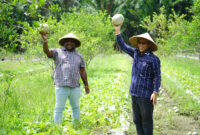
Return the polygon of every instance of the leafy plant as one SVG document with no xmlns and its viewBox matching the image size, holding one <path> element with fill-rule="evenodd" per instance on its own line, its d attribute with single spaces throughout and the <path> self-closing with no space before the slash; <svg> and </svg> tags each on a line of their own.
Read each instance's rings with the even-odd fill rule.
<svg viewBox="0 0 200 135">
<path fill-rule="evenodd" d="M 194 60 L 188 60 L 185 58 L 173 58 L 167 57 L 169 58 L 163 58 L 161 59 L 162 63 L 162 76 L 163 84 L 162 82 L 163 87 L 167 89 L 172 96 L 174 100 L 175 100 L 179 103 L 182 113 L 196 117 L 198 117 L 200 112 L 199 113 L 200 91 L 200 71 L 199 73 L 200 64 Z"/>
<path fill-rule="evenodd" d="M 128 96 L 128 90 L 130 79 L 131 78 L 127 79 L 130 73 L 131 64 L 126 56 L 121 55 L 117 55 L 109 56 L 102 55 L 95 58 L 87 69 L 89 85 L 91 92 L 89 95 L 86 95 L 82 86 L 82 96 L 80 100 L 81 116 L 81 123 L 74 126 L 72 123 L 72 116 L 71 108 L 68 101 L 66 107 L 63 113 L 63 123 L 57 126 L 53 124 L 53 113 L 55 102 L 55 97 L 54 88 L 52 80 L 48 71 L 38 72 L 31 74 L 20 76 L 18 76 L 12 81 L 17 82 L 12 84 L 11 90 L 13 91 L 13 96 L 9 98 L 9 102 L 6 102 L 6 107 L 2 105 L 5 102 L 0 102 L 0 117 L 1 115 L 0 124 L 1 127 L 0 132 L 2 134 L 65 134 L 69 133 L 72 134 L 90 135 L 97 134 L 99 130 L 105 133 L 111 129 L 119 128 L 121 125 L 121 116 L 128 120 L 127 107 L 129 101 Z M 2 89 L 5 86 L 0 85 Z"/>
<path fill-rule="evenodd" d="M 142 22 L 141 26 L 147 30 L 154 38 L 156 42 L 159 46 L 159 50 L 158 53 L 164 55 L 164 56 L 177 54 L 177 52 L 181 52 L 185 51 L 186 52 L 190 50 L 191 50 L 192 53 L 199 50 L 199 43 L 198 45 L 199 40 L 198 36 L 200 35 L 199 31 L 199 27 L 197 23 L 199 19 L 199 17 L 193 16 L 193 21 L 190 22 L 185 19 L 186 15 L 177 15 L 173 9 L 171 14 L 168 16 L 166 15 L 164 6 L 160 10 L 160 14 L 154 13 L 152 21 L 150 17 L 151 16 L 146 17 Z"/>
<path fill-rule="evenodd" d="M 113 27 L 111 23 L 110 18 L 106 13 L 101 11 L 93 13 L 89 11 L 84 10 L 84 9 L 80 11 L 79 12 L 74 9 L 71 13 L 66 13 L 62 15 L 60 22 L 56 22 L 58 21 L 56 19 L 52 17 L 48 17 L 46 22 L 42 18 L 40 22 L 35 22 L 33 27 L 28 26 L 28 29 L 24 30 L 24 34 L 21 36 L 23 45 L 23 47 L 27 48 L 28 53 L 33 55 L 37 55 L 39 57 L 43 57 L 45 56 L 42 50 L 42 42 L 41 36 L 39 33 L 38 26 L 39 28 L 39 23 L 47 23 L 49 26 L 50 30 L 48 39 L 48 43 L 50 48 L 55 48 L 62 47 L 58 45 L 58 40 L 63 36 L 71 32 L 78 36 L 80 38 L 82 45 L 81 47 L 77 49 L 83 56 L 85 60 L 87 65 L 89 65 L 90 61 L 96 56 L 101 53 L 104 53 L 112 49 L 112 42 L 114 39 L 114 37 L 112 33 L 113 31 Z"/>
</svg>

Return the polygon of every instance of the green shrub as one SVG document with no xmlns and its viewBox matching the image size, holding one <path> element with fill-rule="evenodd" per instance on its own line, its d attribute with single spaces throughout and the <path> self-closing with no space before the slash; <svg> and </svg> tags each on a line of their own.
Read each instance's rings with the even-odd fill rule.
<svg viewBox="0 0 200 135">
<path fill-rule="evenodd" d="M 160 10 L 160 14 L 158 14 L 154 13 L 152 21 L 150 17 L 151 16 L 146 17 L 143 21 L 141 25 L 142 27 L 146 28 L 148 32 L 150 32 L 159 46 L 159 51 L 157 52 L 165 56 L 169 55 L 173 55 L 178 53 L 181 52 L 188 52 L 193 53 L 197 51 L 199 51 L 200 47 L 199 44 L 200 40 L 199 35 L 200 37 L 200 29 L 199 24 L 200 18 L 198 14 L 199 8 L 200 6 L 198 1 L 196 1 L 191 11 L 195 14 L 192 21 L 190 22 L 185 20 L 184 17 L 187 15 L 180 15 L 176 14 L 172 9 L 172 13 L 168 16 L 166 15 L 164 7 L 163 6 Z"/>
<path fill-rule="evenodd" d="M 22 39 L 24 47 L 26 47 L 29 54 L 35 55 L 40 56 L 38 57 L 44 56 L 42 49 L 42 39 L 38 29 L 39 25 L 39 23 L 46 23 L 49 25 L 50 31 L 48 36 L 48 40 L 49 48 L 59 48 L 58 41 L 61 37 L 71 32 L 78 36 L 80 39 L 82 44 L 80 48 L 77 49 L 84 57 L 85 60 L 87 65 L 88 65 L 92 58 L 93 58 L 98 55 L 98 54 L 103 53 L 112 49 L 112 44 L 111 44 L 114 39 L 113 31 L 113 27 L 111 23 L 110 18 L 106 13 L 101 11 L 95 12 L 92 13 L 83 9 L 78 12 L 75 9 L 71 11 L 73 12 L 64 13 L 61 18 L 61 19 L 58 23 L 57 20 L 52 17 L 48 17 L 47 21 L 43 21 L 46 19 L 43 19 L 39 22 L 34 22 L 34 26 L 32 27 L 28 27 L 28 29 L 24 31 L 24 35 L 23 33 Z"/>
</svg>

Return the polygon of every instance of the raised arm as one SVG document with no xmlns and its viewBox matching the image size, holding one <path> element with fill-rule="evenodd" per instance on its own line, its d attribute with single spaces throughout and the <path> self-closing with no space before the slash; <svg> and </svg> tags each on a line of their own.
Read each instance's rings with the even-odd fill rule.
<svg viewBox="0 0 200 135">
<path fill-rule="evenodd" d="M 122 50 L 126 53 L 130 55 L 132 58 L 134 55 L 134 53 L 136 49 L 132 47 L 131 47 L 125 43 L 120 33 L 120 29 L 122 25 L 122 24 L 116 26 L 115 24 L 114 27 L 115 31 L 118 44 L 121 49 Z"/>
<path fill-rule="evenodd" d="M 53 55 L 52 51 L 49 50 L 48 45 L 47 39 L 48 35 L 47 33 L 40 33 L 43 39 L 43 52 L 50 58 L 54 57 L 53 56 Z"/>
</svg>

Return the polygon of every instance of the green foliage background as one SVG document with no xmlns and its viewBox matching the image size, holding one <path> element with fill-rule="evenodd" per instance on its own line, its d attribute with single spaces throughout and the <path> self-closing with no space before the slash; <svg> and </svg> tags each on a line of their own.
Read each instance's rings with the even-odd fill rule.
<svg viewBox="0 0 200 135">
<path fill-rule="evenodd" d="M 50 31 L 49 29 L 48 40 L 49 48 L 55 48 L 62 47 L 58 45 L 58 40 L 65 35 L 71 32 L 78 36 L 80 38 L 82 46 L 76 49 L 83 55 L 87 65 L 91 60 L 91 59 L 98 55 L 100 53 L 104 53 L 110 50 L 111 52 L 112 48 L 112 43 L 114 39 L 113 31 L 113 27 L 111 23 L 110 18 L 106 13 L 101 11 L 97 12 L 90 13 L 90 12 L 85 10 L 85 9 L 78 11 L 77 12 L 74 8 L 71 13 L 64 13 L 61 17 L 61 21 L 57 22 L 56 18 L 50 17 L 43 19 L 43 18 L 38 22 L 34 22 L 34 24 L 32 27 L 30 26 L 25 30 L 21 37 L 21 41 L 23 45 L 23 48 L 27 48 L 28 54 L 31 54 L 39 57 L 43 57 L 44 55 L 42 49 L 42 39 L 40 34 L 39 33 L 39 24 L 42 23 L 46 23 L 49 25 Z M 44 20 L 46 19 L 47 21 Z"/>
<path fill-rule="evenodd" d="M 23 134 L 30 135 L 34 134 L 43 135 L 56 135 L 54 134 L 62 135 L 66 134 L 75 135 L 95 135 L 99 133 L 105 133 L 111 129 L 120 128 L 124 121 L 121 118 L 122 116 L 128 119 L 128 115 L 127 106 L 129 101 L 128 96 L 128 90 L 130 79 L 131 64 L 129 61 L 128 56 L 116 54 L 112 56 L 100 55 L 93 60 L 88 68 L 88 79 L 91 92 L 87 96 L 82 83 L 81 86 L 81 97 L 80 101 L 81 115 L 81 123 L 75 127 L 72 124 L 72 113 L 69 101 L 66 102 L 66 106 L 63 112 L 63 122 L 59 125 L 55 125 L 53 121 L 53 117 L 55 102 L 55 94 L 53 81 L 45 65 L 43 65 L 44 70 L 39 70 L 28 72 L 28 69 L 20 68 L 16 66 L 17 70 L 16 73 L 4 74 L 4 76 L 0 76 L 1 85 L 0 86 L 0 135 L 6 135 L 10 134 L 12 135 Z M 23 63 L 22 65 L 32 69 L 38 67 L 38 61 L 34 63 Z M 10 68 L 6 63 L 0 63 L 2 68 L 2 66 Z M 13 68 L 6 69 L 13 72 Z M 26 64 L 30 65 L 33 67 L 26 66 Z M 15 62 L 16 65 L 19 62 Z"/>
<path fill-rule="evenodd" d="M 183 15 L 179 15 L 173 10 L 172 14 L 170 14 L 168 18 L 167 15 L 165 11 L 165 7 L 162 7 L 159 14 L 155 13 L 154 12 L 153 19 L 152 21 L 150 17 L 151 16 L 146 17 L 142 22 L 141 26 L 147 29 L 148 32 L 152 34 L 156 41 L 159 46 L 160 51 L 158 52 L 161 54 L 165 56 L 169 55 L 173 55 L 179 53 L 191 53 L 189 54 L 198 52 L 200 55 L 200 43 L 199 45 L 200 39 L 200 11 L 199 13 L 200 7 L 200 0 L 195 0 L 194 5 L 190 11 L 191 12 L 195 14 L 192 17 L 192 21 L 188 21 L 185 19 L 186 15 L 182 14 Z"/>
<path fill-rule="evenodd" d="M 5 57 L 4 50 L 14 52 L 26 52 L 30 47 L 27 43 L 36 45 L 40 44 L 36 29 L 40 23 L 44 22 L 50 25 L 49 43 L 52 47 L 51 43 L 57 44 L 56 40 L 68 32 L 72 31 L 80 37 L 85 46 L 79 49 L 84 54 L 89 54 L 84 47 L 90 47 L 90 52 L 94 52 L 90 56 L 86 56 L 88 63 L 92 57 L 100 52 L 103 52 L 108 49 L 106 47 L 113 45 L 116 41 L 113 40 L 113 35 L 109 17 L 117 13 L 123 14 L 125 18 L 124 24 L 122 28 L 122 33 L 127 43 L 130 36 L 147 32 L 151 34 L 159 45 L 160 50 L 159 53 L 165 55 L 173 54 L 184 50 L 194 53 L 194 51 L 199 52 L 199 16 L 199 12 L 200 4 L 199 0 L 150 0 L 146 1 L 140 0 L 92 0 L 94 1 L 87 0 L 83 1 L 79 0 L 55 0 L 51 1 L 41 0 L 2 0 L 0 3 L 0 34 L 1 32 L 0 41 L 0 57 Z M 27 38 L 28 34 L 34 38 L 28 41 Z M 35 49 L 31 53 L 35 53 L 41 50 Z M 102 50 L 103 46 L 106 49 Z M 77 10 L 70 10 L 74 8 Z M 95 47 L 99 45 L 98 49 Z M 90 46 L 86 44 L 92 44 Z"/>
</svg>

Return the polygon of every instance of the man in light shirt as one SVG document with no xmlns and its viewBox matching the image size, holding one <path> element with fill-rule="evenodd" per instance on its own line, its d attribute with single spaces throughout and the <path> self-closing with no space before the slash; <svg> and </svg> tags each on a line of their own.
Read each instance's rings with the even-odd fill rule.
<svg viewBox="0 0 200 135">
<path fill-rule="evenodd" d="M 86 94 L 90 94 L 90 90 L 88 85 L 87 76 L 85 69 L 85 64 L 82 55 L 78 53 L 75 49 L 75 48 L 80 47 L 81 43 L 80 41 L 74 34 L 70 33 L 66 35 L 59 40 L 59 44 L 63 47 L 62 48 L 50 49 L 48 48 L 47 37 L 47 33 L 41 33 L 44 42 L 43 43 L 43 50 L 44 52 L 48 57 L 53 59 L 55 63 L 54 76 L 55 91 L 56 97 L 56 102 L 54 114 L 54 123 L 59 125 L 62 121 L 62 114 L 65 107 L 65 105 L 67 98 L 69 99 L 72 110 L 74 122 L 76 121 L 80 122 L 80 114 L 79 99 L 81 95 L 81 91 L 79 82 L 80 76 L 85 86 L 85 90 Z"/>
</svg>

